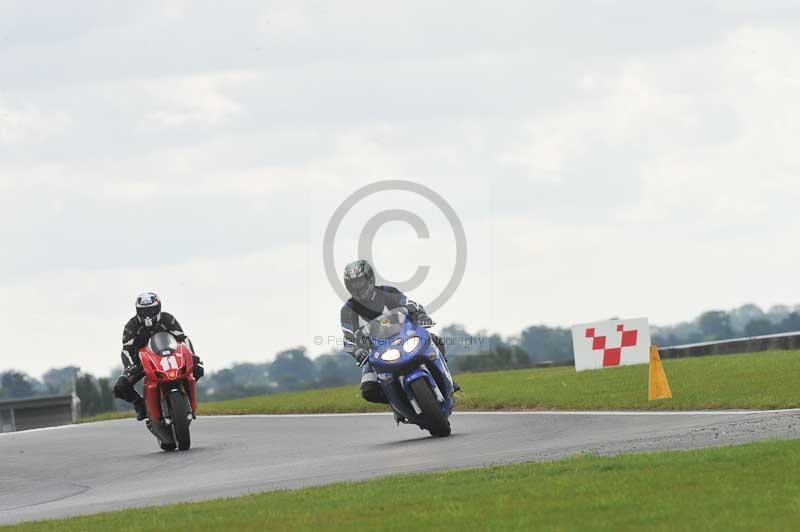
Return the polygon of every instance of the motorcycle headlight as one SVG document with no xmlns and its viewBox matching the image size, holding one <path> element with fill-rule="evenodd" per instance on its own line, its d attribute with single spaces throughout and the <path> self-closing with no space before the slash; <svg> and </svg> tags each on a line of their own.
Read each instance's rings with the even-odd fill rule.
<svg viewBox="0 0 800 532">
<path fill-rule="evenodd" d="M 401 352 L 397 349 L 389 349 L 380 355 L 381 360 L 388 362 L 392 362 L 396 361 L 401 358 Z"/>
<path fill-rule="evenodd" d="M 404 342 L 403 347 L 404 351 L 408 353 L 412 353 L 415 349 L 416 350 L 420 343 L 419 337 L 413 337 L 408 339 Z"/>
</svg>

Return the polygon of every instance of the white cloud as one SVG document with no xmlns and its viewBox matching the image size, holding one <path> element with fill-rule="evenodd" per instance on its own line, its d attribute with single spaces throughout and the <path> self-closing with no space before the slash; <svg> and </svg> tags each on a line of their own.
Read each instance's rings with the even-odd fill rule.
<svg viewBox="0 0 800 532">
<path fill-rule="evenodd" d="M 241 103 L 226 93 L 231 89 L 258 78 L 258 73 L 242 71 L 210 74 L 176 78 L 170 77 L 140 82 L 138 84 L 150 100 L 148 107 L 154 108 L 146 113 L 143 120 L 145 127 L 159 127 L 210 126 L 217 125 L 238 115 L 243 109 Z"/>
<path fill-rule="evenodd" d="M 12 145 L 35 142 L 40 142 L 65 131 L 71 122 L 68 115 L 61 111 L 45 111 L 30 103 L 26 104 L 14 105 L 7 101 L 0 92 L 0 145 Z"/>
</svg>

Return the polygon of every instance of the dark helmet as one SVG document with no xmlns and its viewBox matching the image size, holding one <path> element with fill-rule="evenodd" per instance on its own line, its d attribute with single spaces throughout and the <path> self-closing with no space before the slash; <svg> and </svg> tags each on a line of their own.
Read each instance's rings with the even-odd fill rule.
<svg viewBox="0 0 800 532">
<path fill-rule="evenodd" d="M 349 264 L 345 267 L 344 278 L 344 284 L 350 294 L 358 301 L 369 301 L 373 298 L 375 291 L 375 275 L 372 266 L 365 260 L 357 260 Z"/>
<path fill-rule="evenodd" d="M 151 328 L 161 321 L 161 302 L 158 296 L 153 293 L 142 293 L 136 299 L 136 312 L 139 323 L 143 325 L 147 328 Z"/>
</svg>

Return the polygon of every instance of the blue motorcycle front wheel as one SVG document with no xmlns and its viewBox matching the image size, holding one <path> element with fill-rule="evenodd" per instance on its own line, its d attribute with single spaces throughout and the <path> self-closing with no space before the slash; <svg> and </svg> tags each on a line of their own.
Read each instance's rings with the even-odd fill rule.
<svg viewBox="0 0 800 532">
<path fill-rule="evenodd" d="M 434 437 L 445 437 L 451 435 L 451 429 L 449 421 L 444 415 L 434 393 L 426 379 L 419 379 L 412 382 L 410 386 L 419 407 L 422 412 L 421 417 L 423 418 L 425 427 Z"/>
</svg>

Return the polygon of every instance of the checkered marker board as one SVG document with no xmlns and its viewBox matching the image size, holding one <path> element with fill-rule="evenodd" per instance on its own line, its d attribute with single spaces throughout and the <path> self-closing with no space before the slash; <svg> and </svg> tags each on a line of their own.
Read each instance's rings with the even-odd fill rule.
<svg viewBox="0 0 800 532">
<path fill-rule="evenodd" d="M 644 364 L 649 363 L 649 353 L 651 342 L 649 324 L 646 318 L 624 320 L 613 320 L 572 326 L 572 331 L 575 366 L 577 371 L 615 367 L 625 365 Z"/>
</svg>

